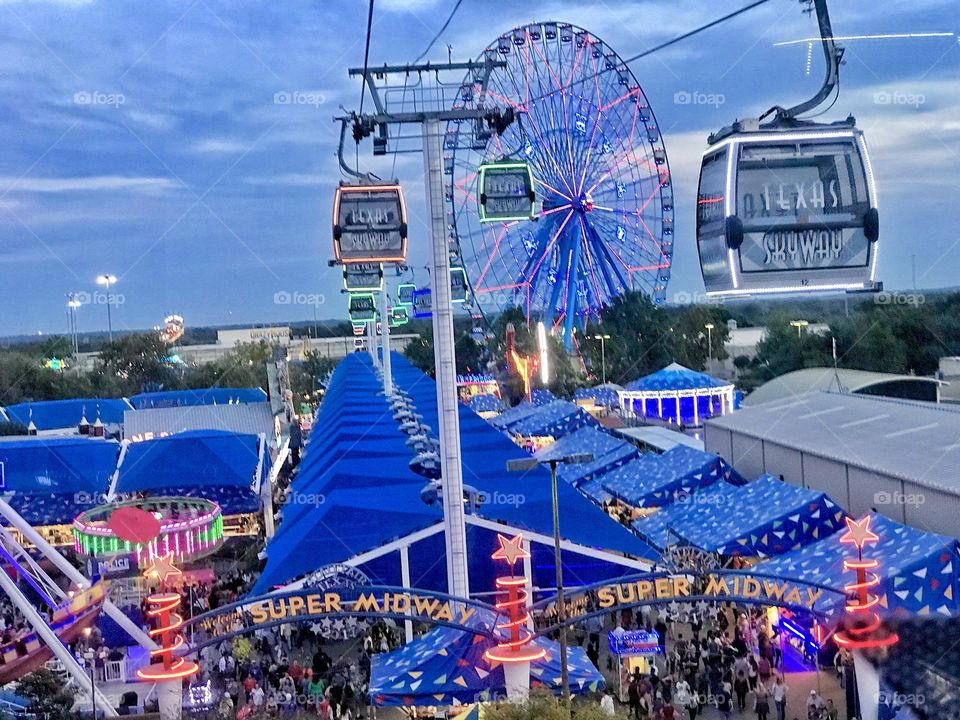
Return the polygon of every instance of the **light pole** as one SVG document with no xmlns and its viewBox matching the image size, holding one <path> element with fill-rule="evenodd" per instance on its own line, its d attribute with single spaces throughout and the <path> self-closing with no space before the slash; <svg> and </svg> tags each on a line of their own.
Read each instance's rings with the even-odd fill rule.
<svg viewBox="0 0 960 720">
<path fill-rule="evenodd" d="M 108 325 L 109 341 L 113 342 L 111 307 L 111 302 L 110 287 L 117 282 L 116 276 L 109 274 L 102 274 L 97 277 L 97 283 L 106 286 L 106 300 L 108 319 Z"/>
<path fill-rule="evenodd" d="M 553 514 L 554 554 L 556 574 L 558 624 L 560 628 L 559 636 L 561 671 L 561 682 L 563 697 L 569 711 L 570 696 L 569 675 L 567 663 L 567 638 L 566 613 L 562 572 L 558 493 L 557 468 L 559 464 L 580 464 L 590 462 L 595 458 L 592 453 L 578 453 L 555 457 L 550 455 L 548 447 L 537 457 L 509 460 L 506 467 L 509 472 L 528 471 L 541 464 L 549 465 L 551 472 L 551 483 Z"/>
<path fill-rule="evenodd" d="M 605 359 L 605 341 L 611 337 L 609 334 L 605 334 L 601 335 L 594 335 L 593 338 L 601 342 L 602 373 L 602 382 L 605 386 L 606 382 Z"/>
<path fill-rule="evenodd" d="M 70 330 L 72 335 L 74 355 L 79 353 L 78 343 L 77 312 L 82 303 L 77 298 L 75 292 L 68 294 L 68 314 L 70 322 Z"/>
<path fill-rule="evenodd" d="M 798 336 L 798 340 L 800 340 L 803 328 L 808 326 L 809 322 L 805 320 L 790 320 L 790 325 L 797 328 Z"/>
<path fill-rule="evenodd" d="M 708 333 L 708 366 L 712 364 L 712 331 L 715 326 L 713 323 L 706 323 L 704 326 Z"/>
</svg>

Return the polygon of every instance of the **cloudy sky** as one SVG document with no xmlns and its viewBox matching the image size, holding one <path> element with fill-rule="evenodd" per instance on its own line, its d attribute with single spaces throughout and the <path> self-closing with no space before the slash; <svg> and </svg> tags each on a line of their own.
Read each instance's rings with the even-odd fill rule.
<svg viewBox="0 0 960 720">
<path fill-rule="evenodd" d="M 107 314 L 93 294 L 97 273 L 114 273 L 123 302 L 114 315 L 116 327 L 145 329 L 170 312 L 181 313 L 189 325 L 312 319 L 312 305 L 277 305 L 276 293 L 325 295 L 319 318 L 345 316 L 339 272 L 329 268 L 331 191 L 340 177 L 335 160 L 338 107 L 356 108 L 361 90 L 345 69 L 362 64 L 366 9 L 364 0 L 241 2 L 218 0 L 0 0 L 3 110 L 0 114 L 0 278 L 3 301 L 0 334 L 66 332 L 66 293 L 86 291 L 92 303 L 80 309 L 80 331 L 104 328 Z M 871 146 L 880 192 L 882 226 L 879 277 L 890 288 L 910 288 L 912 255 L 919 287 L 960 285 L 960 47 L 955 36 L 935 39 L 850 40 L 847 47 L 840 99 L 825 120 L 855 115 Z M 674 178 L 677 218 L 673 279 L 666 296 L 703 291 L 692 228 L 699 158 L 709 131 L 777 104 L 788 105 L 813 94 L 823 73 L 818 53 L 808 74 L 806 44 L 778 47 L 774 43 L 815 35 L 815 21 L 793 0 L 775 0 L 731 22 L 631 65 L 662 127 Z M 502 32 L 534 20 L 560 20 L 586 27 L 625 58 L 741 6 L 741 0 L 604 0 L 600 1 L 467 0 L 428 58 L 446 60 L 448 43 L 457 59 L 476 56 Z M 955 0 L 845 0 L 831 7 L 836 35 L 958 31 Z M 370 61 L 400 63 L 413 61 L 437 31 L 455 0 L 377 0 Z M 410 186 L 412 260 L 421 266 L 426 261 L 420 157 L 401 155 L 395 173 Z M 372 159 L 369 144 L 361 147 L 367 166 L 389 176 L 394 160 Z M 710 94 L 716 102 L 694 104 L 674 101 L 680 92 Z M 285 91 L 310 99 L 299 106 L 274 102 Z"/>
</svg>

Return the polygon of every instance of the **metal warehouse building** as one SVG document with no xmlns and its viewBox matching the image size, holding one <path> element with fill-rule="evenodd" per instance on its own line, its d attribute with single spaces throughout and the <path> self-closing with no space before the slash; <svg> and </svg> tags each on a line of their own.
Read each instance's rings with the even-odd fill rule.
<svg viewBox="0 0 960 720">
<path fill-rule="evenodd" d="M 897 521 L 919 529 L 960 537 L 960 410 L 937 404 L 831 392 L 815 392 L 751 407 L 709 420 L 705 425 L 705 450 L 722 456 L 747 478 L 769 473 L 795 485 L 826 492 L 856 517 L 873 509 Z"/>
</svg>

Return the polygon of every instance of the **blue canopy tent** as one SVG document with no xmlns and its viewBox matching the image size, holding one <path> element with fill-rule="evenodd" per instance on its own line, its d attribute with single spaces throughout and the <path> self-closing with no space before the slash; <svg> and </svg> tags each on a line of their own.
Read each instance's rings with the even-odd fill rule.
<svg viewBox="0 0 960 720">
<path fill-rule="evenodd" d="M 550 391 L 546 389 L 533 389 L 530 394 L 531 395 L 530 402 L 536 406 L 544 406 L 556 400 L 556 396 Z"/>
<path fill-rule="evenodd" d="M 689 543 L 701 549 L 727 556 L 763 557 L 781 555 L 830 536 L 844 526 L 844 511 L 824 493 L 793 486 L 767 474 L 744 486 L 736 486 L 724 481 L 715 484 L 633 523 L 634 530 L 654 546 L 662 549 L 678 541 Z"/>
<path fill-rule="evenodd" d="M 533 415 L 540 411 L 541 407 L 527 402 L 523 402 L 515 406 L 506 410 L 498 416 L 490 420 L 491 425 L 502 430 L 507 430 L 512 426 L 524 419 Z"/>
<path fill-rule="evenodd" d="M 27 425 L 32 421 L 39 431 L 76 428 L 84 417 L 92 425 L 98 418 L 104 425 L 123 424 L 124 412 L 133 408 L 126 399 L 97 398 L 78 398 L 62 400 L 29 402 L 6 406 L 5 411 L 10 420 Z"/>
<path fill-rule="evenodd" d="M 259 491 L 268 471 L 264 438 L 213 430 L 198 430 L 179 433 L 157 439 L 129 444 L 121 458 L 113 493 L 144 493 L 205 498 L 217 502 L 225 515 L 258 511 L 260 507 Z"/>
<path fill-rule="evenodd" d="M 588 388 L 580 388 L 574 391 L 573 400 L 587 400 L 592 399 L 596 405 L 606 407 L 617 407 L 619 404 L 619 391 L 624 390 L 621 386 L 610 383 L 607 384 Z"/>
<path fill-rule="evenodd" d="M 203 389 L 166 391 L 142 393 L 129 398 L 131 405 L 137 410 L 157 408 L 182 407 L 204 405 L 215 405 L 255 403 L 269 401 L 266 393 L 260 388 L 230 388 L 212 387 Z"/>
<path fill-rule="evenodd" d="M 32 525 L 69 524 L 79 513 L 103 503 L 111 477 L 115 470 L 120 449 L 115 441 L 78 437 L 11 439 L 0 440 L 0 462 L 4 484 L 0 490 L 4 499 Z"/>
<path fill-rule="evenodd" d="M 499 412 L 504 409 L 502 402 L 497 396 L 490 394 L 473 395 L 467 403 L 467 406 L 476 413 L 489 412 Z"/>
<path fill-rule="evenodd" d="M 948 615 L 960 613 L 960 543 L 957 539 L 926 532 L 902 525 L 880 514 L 872 514 L 871 528 L 880 538 L 879 542 L 865 546 L 864 556 L 880 561 L 876 571 L 881 583 L 873 590 L 880 599 L 878 610 L 882 613 L 896 612 L 920 615 L 935 613 Z M 843 559 L 851 557 L 852 545 L 840 543 L 841 532 L 797 550 L 765 561 L 758 566 L 758 570 L 786 577 L 802 577 L 810 583 L 842 585 L 854 575 L 843 571 Z"/>
<path fill-rule="evenodd" d="M 487 662 L 483 653 L 496 644 L 491 638 L 455 628 L 438 627 L 395 651 L 373 655 L 369 691 L 372 704 L 379 706 L 423 706 L 461 704 L 497 699 L 505 696 L 506 690 L 502 664 Z M 531 663 L 531 687 L 544 687 L 558 696 L 561 692 L 559 646 L 549 639 L 538 637 L 531 642 L 547 651 L 545 657 Z M 574 646 L 568 649 L 568 667 L 571 693 L 582 694 L 600 691 L 604 685 L 603 677 L 591 663 L 582 648 Z M 496 614 L 479 608 L 466 625 L 490 634 L 495 632 Z"/>
<path fill-rule="evenodd" d="M 635 416 L 655 418 L 678 424 L 697 426 L 710 416 L 727 413 L 734 409 L 734 387 L 732 383 L 690 369 L 673 362 L 667 367 L 629 383 L 618 395 L 620 404 Z"/>
<path fill-rule="evenodd" d="M 551 436 L 557 438 L 561 437 L 585 426 L 597 426 L 596 420 L 575 404 L 565 400 L 556 400 L 540 408 L 540 411 L 513 424 L 508 429 L 512 434 L 530 437 L 539 436 Z"/>
<path fill-rule="evenodd" d="M 639 455 L 639 451 L 632 444 L 616 438 L 604 430 L 593 426 L 585 426 L 539 451 L 536 457 L 543 462 L 555 458 L 560 458 L 579 453 L 591 453 L 594 459 L 585 463 L 561 465 L 558 469 L 558 476 L 583 491 L 581 485 L 589 480 L 625 463 Z M 584 493 L 596 502 L 602 502 L 592 493 Z"/>
<path fill-rule="evenodd" d="M 636 462 L 626 464 L 599 477 L 600 484 L 610 493 L 623 502 L 635 508 L 661 507 L 673 503 L 677 498 L 686 499 L 692 494 L 721 480 L 737 485 L 745 485 L 745 480 L 719 456 L 682 445 L 678 445 L 662 454 L 648 455 Z"/>
</svg>

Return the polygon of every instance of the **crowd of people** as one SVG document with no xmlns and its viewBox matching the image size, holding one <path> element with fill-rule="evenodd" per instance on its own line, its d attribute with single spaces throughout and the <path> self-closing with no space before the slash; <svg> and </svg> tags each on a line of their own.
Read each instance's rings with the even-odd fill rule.
<svg viewBox="0 0 960 720">
<path fill-rule="evenodd" d="M 814 689 L 807 699 L 804 707 L 788 707 L 788 687 L 782 672 L 783 655 L 775 628 L 762 608 L 740 609 L 722 606 L 704 615 L 694 610 L 684 614 L 682 623 L 670 619 L 667 613 L 643 606 L 637 614 L 626 612 L 612 620 L 626 629 L 646 629 L 659 635 L 662 653 L 658 662 L 652 662 L 648 674 L 636 670 L 627 679 L 627 707 L 630 717 L 639 720 L 698 720 L 708 706 L 717 709 L 723 718 L 751 716 L 763 720 L 838 720 L 838 709 L 831 699 L 825 699 Z M 594 657 L 589 651 L 596 633 L 591 630 L 587 656 Z M 612 701 L 603 700 L 604 707 L 612 707 Z"/>
</svg>

